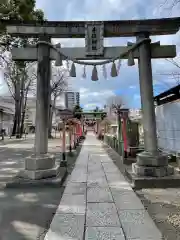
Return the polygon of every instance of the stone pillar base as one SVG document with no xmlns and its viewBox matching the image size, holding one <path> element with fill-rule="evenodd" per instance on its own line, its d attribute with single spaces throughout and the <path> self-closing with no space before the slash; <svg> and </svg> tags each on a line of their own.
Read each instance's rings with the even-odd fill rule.
<svg viewBox="0 0 180 240">
<path fill-rule="evenodd" d="M 168 166 L 168 156 L 164 154 L 158 153 L 155 155 L 153 155 L 147 152 L 142 152 L 137 155 L 137 162 L 132 164 L 132 172 L 137 175 L 139 176 L 158 177 L 162 177 L 174 174 L 174 169 L 172 166 Z"/>
<path fill-rule="evenodd" d="M 156 167 L 161 166 L 167 166 L 168 164 L 168 156 L 167 154 L 163 154 L 159 152 L 158 151 L 156 155 L 153 155 L 147 152 L 144 151 L 138 154 L 137 155 L 136 160 L 137 158 L 137 165 L 142 166 L 152 166 Z"/>
<path fill-rule="evenodd" d="M 180 156 L 179 153 L 176 157 L 176 161 L 179 169 L 180 167 Z"/>
<path fill-rule="evenodd" d="M 152 167 L 144 166 L 140 166 L 136 164 L 138 163 L 133 163 L 132 166 L 132 172 L 137 175 L 139 176 L 154 177 L 162 177 L 172 175 L 174 174 L 174 168 L 172 166 L 156 167 L 150 166 Z"/>
<path fill-rule="evenodd" d="M 51 177 L 55 177 L 59 172 L 59 166 L 55 164 L 55 159 L 54 155 L 45 154 L 43 155 L 38 155 L 40 156 L 33 155 L 25 159 L 25 168 L 22 172 L 21 170 L 20 176 L 26 178 L 31 179 L 33 180 L 46 178 Z"/>
</svg>

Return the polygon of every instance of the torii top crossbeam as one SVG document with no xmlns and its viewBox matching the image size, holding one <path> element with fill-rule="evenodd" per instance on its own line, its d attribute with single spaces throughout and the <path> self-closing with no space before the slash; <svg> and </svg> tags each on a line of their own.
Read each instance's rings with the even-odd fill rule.
<svg viewBox="0 0 180 240">
<path fill-rule="evenodd" d="M 80 21 L 40 21 L 42 22 L 34 21 L 16 21 L 0 20 L 0 23 L 7 25 L 7 32 L 13 36 L 30 37 L 36 37 L 42 34 L 56 38 L 85 38 L 85 24 L 88 22 Z M 112 21 L 99 21 L 99 23 L 104 23 L 104 37 L 117 37 L 124 36 L 122 37 L 136 36 L 137 33 L 142 32 L 148 32 L 149 35 L 162 35 L 175 34 L 179 30 L 180 22 L 180 17 L 176 18 L 151 19 L 143 20 L 134 20 Z M 89 22 L 90 23 L 94 23 L 94 22 L 98 23 L 98 21 Z"/>
</svg>

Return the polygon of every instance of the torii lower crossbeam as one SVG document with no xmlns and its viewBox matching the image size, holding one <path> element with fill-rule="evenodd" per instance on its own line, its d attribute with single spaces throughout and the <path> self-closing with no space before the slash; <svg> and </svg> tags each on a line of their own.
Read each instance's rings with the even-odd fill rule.
<svg viewBox="0 0 180 240">
<path fill-rule="evenodd" d="M 118 47 L 105 47 L 104 50 L 104 55 L 102 56 L 98 56 L 95 58 L 94 56 L 90 57 L 87 57 L 85 53 L 85 48 L 80 47 L 72 48 L 61 48 L 61 52 L 66 56 L 68 56 L 71 58 L 76 58 L 77 60 L 106 59 L 110 59 L 116 57 L 122 53 L 128 50 L 128 47 L 122 46 Z M 176 46 L 174 45 L 164 45 L 160 46 L 159 44 L 153 44 L 155 43 L 151 44 L 151 58 L 157 59 L 158 58 L 174 58 L 176 55 Z M 24 61 L 37 61 L 37 56 L 38 54 L 37 49 L 39 48 L 33 47 L 25 48 L 13 48 L 12 51 L 12 56 L 13 60 Z M 50 51 L 50 59 L 55 61 L 57 54 L 55 50 L 51 48 Z M 134 54 L 134 58 L 139 58 L 139 51 L 135 49 Z M 125 60 L 128 57 L 124 57 Z"/>
</svg>

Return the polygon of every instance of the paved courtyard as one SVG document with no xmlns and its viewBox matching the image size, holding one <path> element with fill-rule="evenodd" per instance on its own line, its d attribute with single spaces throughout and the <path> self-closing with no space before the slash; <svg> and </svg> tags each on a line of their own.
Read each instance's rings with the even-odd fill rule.
<svg viewBox="0 0 180 240">
<path fill-rule="evenodd" d="M 58 206 L 64 190 L 64 185 L 58 188 L 42 187 L 33 188 L 29 187 L 16 189 L 8 189 L 4 188 L 5 184 L 15 176 L 19 170 L 24 167 L 24 158 L 33 152 L 34 136 L 29 137 L 25 140 L 8 139 L 0 145 L 0 240 L 43 240 L 46 232 L 47 231 Z M 56 156 L 60 158 L 61 146 L 61 140 L 58 138 L 49 141 L 49 152 L 53 152 Z M 72 170 L 76 155 L 68 159 L 68 171 Z"/>
<path fill-rule="evenodd" d="M 93 133 L 89 133 L 84 143 L 74 168 L 66 183 L 66 187 L 49 229 L 45 236 L 45 240 L 73 239 L 98 240 L 112 239 L 115 240 L 158 240 L 162 239 L 161 234 L 145 209 L 141 202 L 132 189 L 130 185 L 125 179 L 103 148 L 101 142 L 96 139 Z"/>
</svg>

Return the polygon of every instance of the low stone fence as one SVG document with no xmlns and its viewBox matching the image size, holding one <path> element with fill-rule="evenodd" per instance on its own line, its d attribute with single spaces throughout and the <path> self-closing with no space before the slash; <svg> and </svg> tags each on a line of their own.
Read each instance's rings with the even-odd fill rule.
<svg viewBox="0 0 180 240">
<path fill-rule="evenodd" d="M 104 136 L 104 142 L 117 152 L 118 154 L 124 158 L 124 145 L 122 140 L 118 145 L 118 140 L 115 136 L 106 134 Z"/>
</svg>

